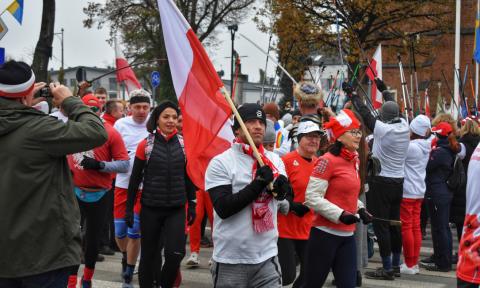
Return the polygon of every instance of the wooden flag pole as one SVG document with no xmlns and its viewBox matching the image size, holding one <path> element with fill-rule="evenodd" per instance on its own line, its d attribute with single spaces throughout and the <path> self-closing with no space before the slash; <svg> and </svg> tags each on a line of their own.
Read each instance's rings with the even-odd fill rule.
<svg viewBox="0 0 480 288">
<path fill-rule="evenodd" d="M 230 106 L 235 117 L 239 123 L 241 128 L 245 135 L 246 139 L 248 143 L 252 148 L 253 152 L 253 154 L 256 159 L 262 167 L 265 165 L 251 136 L 245 124 L 233 102 L 228 92 L 225 88 L 224 86 L 220 88 L 220 89 L 226 100 Z M 268 186 L 269 190 L 273 190 L 273 184 L 269 182 Z M 276 196 L 276 193 L 273 193 L 273 196 Z"/>
</svg>

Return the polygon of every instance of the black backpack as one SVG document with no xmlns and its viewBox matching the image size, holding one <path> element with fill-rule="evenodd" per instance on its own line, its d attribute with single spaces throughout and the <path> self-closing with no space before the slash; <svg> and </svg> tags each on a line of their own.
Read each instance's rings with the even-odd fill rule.
<svg viewBox="0 0 480 288">
<path fill-rule="evenodd" d="M 453 192 L 458 190 L 463 186 L 466 184 L 467 177 L 465 171 L 464 167 L 463 162 L 459 157 L 455 157 L 455 161 L 454 161 L 452 173 L 450 175 L 447 180 L 447 185 L 450 189 Z"/>
</svg>

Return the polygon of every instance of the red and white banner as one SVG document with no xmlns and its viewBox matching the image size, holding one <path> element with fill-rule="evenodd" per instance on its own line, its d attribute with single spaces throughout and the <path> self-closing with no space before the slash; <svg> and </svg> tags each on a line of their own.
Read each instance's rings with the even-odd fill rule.
<svg viewBox="0 0 480 288">
<path fill-rule="evenodd" d="M 183 132 L 187 161 L 187 172 L 194 183 L 200 190 L 204 188 L 204 175 L 209 162 L 214 156 L 221 153 L 230 147 L 234 138 L 229 119 L 232 110 L 219 89 L 224 86 L 202 45 L 188 23 L 172 0 L 157 0 L 159 9 L 165 43 L 172 79 L 183 118 Z"/>
<path fill-rule="evenodd" d="M 372 103 L 375 109 L 380 108 L 383 102 L 382 99 L 382 93 L 378 90 L 376 85 L 374 81 L 375 76 L 378 78 L 382 79 L 382 60 L 381 43 L 376 50 L 370 63 L 370 67 L 366 67 L 366 73 L 368 77 L 372 82 L 371 89 L 371 93 Z M 372 71 L 373 68 L 373 73 Z"/>
<path fill-rule="evenodd" d="M 424 111 L 425 109 L 425 115 L 429 117 L 431 116 L 430 111 L 429 97 L 428 92 L 428 88 L 426 88 L 425 91 L 425 97 L 424 101 L 425 105 Z"/>
<path fill-rule="evenodd" d="M 128 93 L 134 90 L 142 88 L 141 85 L 137 79 L 134 72 L 131 67 L 123 69 L 116 72 L 117 82 L 123 82 L 126 88 Z M 116 69 L 118 69 L 129 66 L 129 64 L 120 48 L 117 44 L 117 40 L 115 36 L 114 42 L 115 40 L 115 52 L 116 60 L 115 58 L 116 65 Z"/>
</svg>

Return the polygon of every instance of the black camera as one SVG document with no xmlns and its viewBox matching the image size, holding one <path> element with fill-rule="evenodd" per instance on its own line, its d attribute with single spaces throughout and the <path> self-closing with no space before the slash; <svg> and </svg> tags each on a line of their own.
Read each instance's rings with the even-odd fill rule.
<svg viewBox="0 0 480 288">
<path fill-rule="evenodd" d="M 48 86 L 44 86 L 46 87 L 41 88 L 36 97 L 53 98 L 53 95 L 52 95 L 49 87 Z"/>
</svg>

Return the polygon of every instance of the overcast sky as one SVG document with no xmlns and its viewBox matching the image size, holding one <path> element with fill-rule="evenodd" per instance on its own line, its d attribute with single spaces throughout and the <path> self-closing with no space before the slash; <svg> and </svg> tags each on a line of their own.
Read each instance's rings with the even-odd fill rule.
<svg viewBox="0 0 480 288">
<path fill-rule="evenodd" d="M 82 9 L 89 2 L 106 2 L 101 0 L 56 0 L 55 32 L 59 32 L 64 27 L 64 55 L 65 67 L 72 67 L 81 65 L 103 67 L 114 65 L 114 49 L 105 41 L 108 37 L 108 27 L 101 30 L 95 29 L 87 29 L 83 27 L 82 20 L 86 18 Z M 4 47 L 6 51 L 6 56 L 18 60 L 22 60 L 30 64 L 33 58 L 34 49 L 38 39 L 41 24 L 42 0 L 24 0 L 24 9 L 23 22 L 22 26 L 7 12 L 0 16 L 10 30 L 0 41 L 0 47 Z M 242 72 L 249 75 L 249 81 L 259 81 L 259 68 L 264 68 L 265 62 L 265 56 L 244 39 L 237 36 L 235 43 L 235 48 L 241 56 L 249 56 L 242 59 Z M 223 69 L 227 73 L 225 78 L 230 79 L 230 63 L 231 45 L 230 34 L 227 28 L 223 26 L 218 26 L 216 32 L 220 41 L 218 46 L 213 50 L 207 50 L 216 69 Z M 269 35 L 259 32 L 251 18 L 255 15 L 249 15 L 244 24 L 239 25 L 239 31 L 253 40 L 266 51 L 268 44 Z M 53 55 L 48 68 L 58 69 L 61 65 L 61 43 L 59 35 L 53 40 Z M 0 12 L 4 10 L 12 1 L 2 0 L 0 6 Z M 271 64 L 267 70 L 268 76 L 273 77 L 274 69 Z"/>
</svg>

